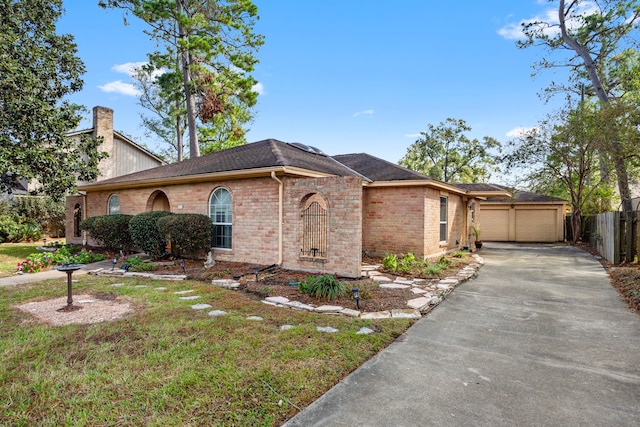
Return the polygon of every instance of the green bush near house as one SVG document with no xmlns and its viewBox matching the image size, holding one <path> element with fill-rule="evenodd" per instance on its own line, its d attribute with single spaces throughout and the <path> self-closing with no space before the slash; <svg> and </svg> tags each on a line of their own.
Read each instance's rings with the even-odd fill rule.
<svg viewBox="0 0 640 427">
<path fill-rule="evenodd" d="M 330 301 L 345 295 L 348 292 L 345 284 L 338 281 L 335 275 L 327 274 L 309 274 L 304 281 L 299 284 L 299 289 L 301 293 L 304 293 L 316 298 L 322 299 L 323 298 Z"/>
<path fill-rule="evenodd" d="M 129 253 L 135 246 L 134 242 L 129 231 L 129 223 L 132 218 L 132 215 L 118 214 L 93 217 L 83 220 L 80 224 L 80 229 L 88 232 L 90 236 L 101 244 L 105 249 L 113 251 L 122 250 Z"/>
<path fill-rule="evenodd" d="M 173 214 L 159 218 L 157 222 L 160 233 L 171 243 L 171 254 L 176 257 L 199 258 L 205 256 L 211 247 L 212 233 L 213 226 L 211 220 L 208 216 L 199 214 Z"/>
<path fill-rule="evenodd" d="M 166 254 L 167 240 L 164 235 L 160 230 L 158 226 L 158 220 L 163 217 L 173 215 L 169 212 L 165 211 L 152 211 L 142 213 L 134 216 L 129 223 L 129 231 L 136 246 L 153 258 L 158 259 Z"/>
</svg>

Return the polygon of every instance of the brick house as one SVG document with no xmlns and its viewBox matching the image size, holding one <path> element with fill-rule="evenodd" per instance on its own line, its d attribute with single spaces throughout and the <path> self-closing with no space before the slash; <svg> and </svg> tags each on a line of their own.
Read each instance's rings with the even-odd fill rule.
<svg viewBox="0 0 640 427">
<path fill-rule="evenodd" d="M 86 206 L 83 218 L 114 213 L 134 215 L 145 211 L 164 210 L 176 213 L 197 213 L 211 216 L 215 231 L 212 246 L 213 259 L 266 265 L 277 264 L 287 269 L 336 273 L 349 277 L 360 277 L 362 255 L 382 256 L 388 253 L 413 253 L 420 258 L 437 256 L 469 244 L 471 224 L 478 221 L 481 191 L 469 192 L 458 186 L 438 181 L 367 154 L 351 154 L 331 157 L 312 147 L 269 139 L 217 152 L 204 156 L 80 186 L 81 195 L 69 197 L 67 203 L 67 242 L 82 243 L 87 239 L 77 231 L 72 206 Z"/>
</svg>

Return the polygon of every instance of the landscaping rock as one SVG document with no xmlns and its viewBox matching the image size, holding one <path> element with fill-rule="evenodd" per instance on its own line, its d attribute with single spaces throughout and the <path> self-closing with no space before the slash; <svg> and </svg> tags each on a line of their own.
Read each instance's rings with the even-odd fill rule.
<svg viewBox="0 0 640 427">
<path fill-rule="evenodd" d="M 227 315 L 228 313 L 224 311 L 220 310 L 213 310 L 208 313 L 208 315 L 214 317 Z"/>
<path fill-rule="evenodd" d="M 360 316 L 361 319 L 386 319 L 391 318 L 391 312 L 387 311 L 381 311 L 379 312 L 374 312 L 362 313 Z"/>
<path fill-rule="evenodd" d="M 193 296 L 180 297 L 179 299 L 184 300 L 192 300 L 202 298 L 201 296 L 195 295 Z"/>
<path fill-rule="evenodd" d="M 371 329 L 366 327 L 362 327 L 356 334 L 366 334 L 364 335 L 370 334 L 374 332 L 376 332 L 375 331 Z"/>
<path fill-rule="evenodd" d="M 339 312 L 340 314 L 345 315 L 351 317 L 359 317 L 360 315 L 360 311 L 346 308 Z"/>
<path fill-rule="evenodd" d="M 192 309 L 197 310 L 201 310 L 213 307 L 211 305 L 204 303 L 200 303 L 202 304 L 196 304 L 191 306 Z"/>
<path fill-rule="evenodd" d="M 418 319 L 422 317 L 421 313 L 417 310 L 413 309 L 394 309 L 392 310 L 391 311 L 391 317 L 394 318 Z"/>
<path fill-rule="evenodd" d="M 258 316 L 249 316 L 245 319 L 253 321 L 263 321 L 264 319 L 262 317 Z"/>
<path fill-rule="evenodd" d="M 266 296 L 265 301 L 277 304 L 283 304 L 283 305 L 289 302 L 289 299 L 285 297 L 277 296 L 273 296 L 275 297 L 267 297 Z"/>
<path fill-rule="evenodd" d="M 321 313 L 338 313 L 345 309 L 344 308 L 340 306 L 327 305 L 323 305 L 318 307 L 314 308 L 314 311 Z"/>
<path fill-rule="evenodd" d="M 317 331 L 322 332 L 334 333 L 339 331 L 338 329 L 331 327 L 316 327 Z"/>
<path fill-rule="evenodd" d="M 420 310 L 421 312 L 421 310 L 429 305 L 429 299 L 425 297 L 420 297 L 407 301 L 407 306 L 413 309 Z"/>
</svg>

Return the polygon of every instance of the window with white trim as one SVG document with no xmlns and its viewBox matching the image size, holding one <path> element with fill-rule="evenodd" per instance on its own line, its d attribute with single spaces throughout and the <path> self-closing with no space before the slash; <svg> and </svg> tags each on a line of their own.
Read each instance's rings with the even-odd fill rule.
<svg viewBox="0 0 640 427">
<path fill-rule="evenodd" d="M 119 198 L 116 194 L 112 194 L 109 198 L 108 203 L 108 215 L 112 215 L 121 213 L 120 212 L 120 203 Z"/>
<path fill-rule="evenodd" d="M 448 229 L 447 217 L 448 219 L 447 204 L 448 198 L 444 196 L 440 196 L 440 229 L 439 233 L 440 237 L 440 241 L 443 242 L 447 241 Z"/>
<path fill-rule="evenodd" d="M 212 247 L 220 249 L 232 249 L 232 197 L 227 189 L 220 187 L 215 190 L 212 194 L 210 202 L 210 216 L 213 226 L 213 236 Z"/>
</svg>

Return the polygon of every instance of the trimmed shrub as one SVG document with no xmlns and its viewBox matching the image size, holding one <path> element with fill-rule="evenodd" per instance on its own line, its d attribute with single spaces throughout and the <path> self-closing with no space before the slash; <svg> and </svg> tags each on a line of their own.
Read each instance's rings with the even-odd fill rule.
<svg viewBox="0 0 640 427">
<path fill-rule="evenodd" d="M 5 242 L 11 242 L 16 243 L 24 241 L 32 241 L 40 239 L 42 235 L 39 224 L 34 219 L 25 219 L 19 216 L 11 215 L 0 215 L 0 243 Z"/>
<path fill-rule="evenodd" d="M 171 215 L 171 213 L 166 211 L 153 211 L 142 213 L 134 216 L 129 223 L 129 231 L 136 246 L 149 255 L 156 259 L 166 255 L 166 249 L 167 241 L 164 236 L 160 231 L 158 227 L 158 220 L 165 216 Z"/>
<path fill-rule="evenodd" d="M 185 257 L 195 259 L 202 258 L 211 249 L 212 231 L 213 228 L 211 220 L 208 216 L 199 214 L 173 214 L 158 219 L 158 227 L 161 233 L 171 244 L 171 254 L 176 257 Z"/>
<path fill-rule="evenodd" d="M 132 217 L 132 215 L 118 214 L 87 218 L 80 223 L 80 229 L 88 232 L 92 238 L 99 242 L 102 246 L 108 250 L 116 251 L 121 250 L 125 252 L 130 252 L 135 246 L 129 231 L 129 223 Z"/>
</svg>

